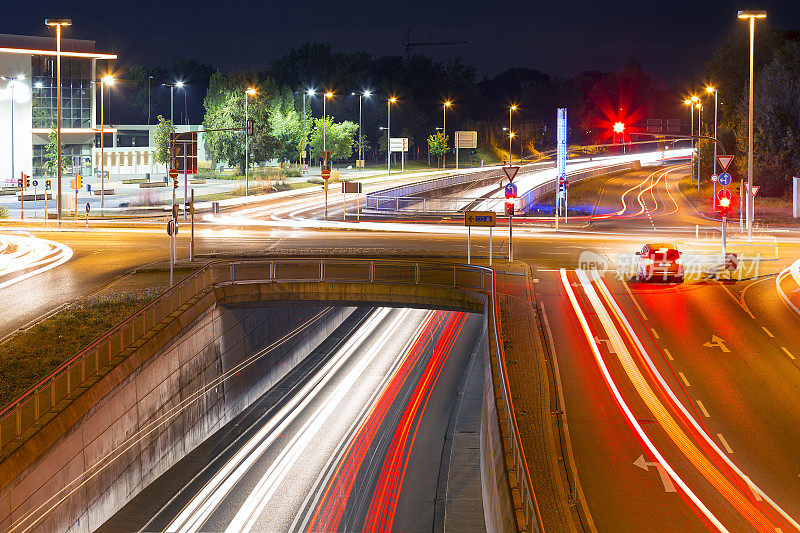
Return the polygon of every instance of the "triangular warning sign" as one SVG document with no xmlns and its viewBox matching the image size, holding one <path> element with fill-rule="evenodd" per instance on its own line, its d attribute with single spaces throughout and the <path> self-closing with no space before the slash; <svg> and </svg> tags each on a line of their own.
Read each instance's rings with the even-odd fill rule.
<svg viewBox="0 0 800 533">
<path fill-rule="evenodd" d="M 517 174 L 519 170 L 520 166 L 504 166 L 502 168 L 504 172 L 509 180 L 509 182 L 513 182 L 513 180 Z"/>
<path fill-rule="evenodd" d="M 751 188 L 752 196 L 756 196 L 760 188 L 760 186 L 752 186 Z"/>
<path fill-rule="evenodd" d="M 727 170 L 735 156 L 731 155 L 718 155 L 717 157 L 717 161 L 718 161 L 722 168 L 723 172 L 727 171 Z"/>
</svg>

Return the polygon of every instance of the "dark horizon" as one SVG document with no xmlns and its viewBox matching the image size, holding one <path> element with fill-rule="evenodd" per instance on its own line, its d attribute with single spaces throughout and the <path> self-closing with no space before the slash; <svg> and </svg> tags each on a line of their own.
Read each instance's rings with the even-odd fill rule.
<svg viewBox="0 0 800 533">
<path fill-rule="evenodd" d="M 430 30 L 432 41 L 466 41 L 466 44 L 420 47 L 411 50 L 439 61 L 455 57 L 476 68 L 478 77 L 493 76 L 513 67 L 533 68 L 551 76 L 569 77 L 587 70 L 618 72 L 628 58 L 636 58 L 663 88 L 692 83 L 718 45 L 738 32 L 746 32 L 746 26 L 736 18 L 736 10 L 746 7 L 727 0 L 719 0 L 695 6 L 689 17 L 682 10 L 640 5 L 599 5 L 583 0 L 571 3 L 569 14 L 560 13 L 559 6 L 516 6 L 509 2 L 493 5 L 497 13 L 514 13 L 507 23 L 498 17 L 487 18 L 483 5 L 476 2 L 461 3 L 459 9 L 416 3 L 395 11 L 353 4 L 325 12 L 321 2 L 306 3 L 301 11 L 292 5 L 239 8 L 211 13 L 213 3 L 202 1 L 184 5 L 143 2 L 134 13 L 122 6 L 107 6 L 100 14 L 90 5 L 65 10 L 62 6 L 39 5 L 35 10 L 27 9 L 6 13 L 0 25 L 0 33 L 48 36 L 43 21 L 45 17 L 70 16 L 74 25 L 63 33 L 65 37 L 96 40 L 98 50 L 119 53 L 118 70 L 133 64 L 167 66 L 181 58 L 194 58 L 224 70 L 265 70 L 272 60 L 307 42 L 323 42 L 342 52 L 366 51 L 374 56 L 406 54 L 401 43 L 408 28 Z M 780 29 L 800 28 L 800 4 L 788 5 L 777 0 L 764 0 L 757 7 L 769 10 L 767 24 Z M 263 31 L 249 21 L 265 20 Z M 176 20 L 188 27 L 181 31 Z"/>
</svg>

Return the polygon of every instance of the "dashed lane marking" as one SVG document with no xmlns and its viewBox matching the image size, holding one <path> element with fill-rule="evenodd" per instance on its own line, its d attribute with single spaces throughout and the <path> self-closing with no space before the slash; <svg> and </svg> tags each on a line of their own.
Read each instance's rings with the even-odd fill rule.
<svg viewBox="0 0 800 533">
<path fill-rule="evenodd" d="M 685 386 L 689 387 L 691 386 L 683 372 L 679 372 L 679 375 L 685 385 Z"/>
<path fill-rule="evenodd" d="M 667 356 L 670 361 L 674 361 L 674 359 L 669 350 L 665 348 L 663 350 L 664 352 Z"/>
<path fill-rule="evenodd" d="M 794 360 L 796 359 L 794 355 L 785 347 L 781 346 L 782 350 L 787 354 L 790 359 Z"/>
<path fill-rule="evenodd" d="M 656 339 L 660 339 L 660 337 L 654 328 L 650 328 L 653 335 Z"/>
<path fill-rule="evenodd" d="M 733 452 L 731 448 L 726 440 L 722 434 L 718 433 L 717 435 L 720 441 L 727 452 L 728 454 L 732 454 Z"/>
<path fill-rule="evenodd" d="M 774 338 L 774 336 L 766 327 L 762 326 L 763 331 L 771 338 Z"/>
<path fill-rule="evenodd" d="M 696 402 L 701 410 L 703 414 L 706 418 L 710 418 L 710 414 L 708 412 L 701 400 L 697 400 Z"/>
</svg>

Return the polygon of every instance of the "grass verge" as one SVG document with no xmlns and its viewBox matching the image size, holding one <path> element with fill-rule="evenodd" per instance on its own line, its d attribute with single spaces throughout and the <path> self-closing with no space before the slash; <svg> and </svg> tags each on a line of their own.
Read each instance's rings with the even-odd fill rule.
<svg viewBox="0 0 800 533">
<path fill-rule="evenodd" d="M 136 312 L 163 292 L 163 288 L 154 288 L 92 298 L 70 305 L 26 330 L 16 333 L 0 345 L 0 374 L 3 378 L 0 382 L 0 406 L 5 406 L 103 334 Z"/>
</svg>

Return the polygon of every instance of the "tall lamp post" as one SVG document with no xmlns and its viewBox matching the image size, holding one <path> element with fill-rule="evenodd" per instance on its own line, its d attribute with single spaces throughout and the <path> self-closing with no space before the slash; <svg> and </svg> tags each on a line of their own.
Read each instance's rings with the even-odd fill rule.
<svg viewBox="0 0 800 533">
<path fill-rule="evenodd" d="M 512 121 L 512 112 L 517 110 L 517 105 L 511 105 L 509 109 L 509 164 L 511 164 L 512 156 L 512 140 L 513 136 Z"/>
<path fill-rule="evenodd" d="M 714 87 L 710 86 L 706 88 L 706 92 L 714 94 L 714 138 L 717 139 L 718 112 L 718 89 Z M 715 141 L 714 146 L 714 151 L 713 172 L 716 176 L 717 172 L 717 146 Z"/>
<path fill-rule="evenodd" d="M 702 112 L 703 107 L 702 105 L 702 101 L 698 101 L 695 106 L 698 111 L 698 130 L 697 153 L 697 186 L 698 194 L 700 191 L 700 158 L 701 138 Z"/>
<path fill-rule="evenodd" d="M 443 171 L 446 167 L 446 153 L 447 149 L 446 134 L 446 112 L 447 108 L 451 106 L 452 102 L 448 100 L 448 101 L 443 102 L 443 127 L 442 131 L 445 142 L 445 150 L 443 154 L 442 162 L 443 166 L 442 165 Z"/>
<path fill-rule="evenodd" d="M 10 107 L 11 129 L 11 155 L 10 159 L 11 167 L 11 176 L 13 180 L 16 176 L 15 171 L 15 153 L 14 130 L 14 115 L 15 95 L 14 91 L 15 85 L 25 79 L 24 74 L 20 74 L 13 78 L 4 76 L 0 76 L 0 80 L 8 81 L 7 86 L 10 92 Z"/>
<path fill-rule="evenodd" d="M 114 85 L 114 77 L 108 75 L 101 78 L 101 125 L 100 129 L 101 137 L 101 214 L 104 207 L 104 196 L 105 188 L 104 184 L 105 180 L 104 163 L 104 91 L 105 85 Z"/>
<path fill-rule="evenodd" d="M 390 167 L 391 163 L 391 138 L 390 134 L 391 114 L 391 105 L 396 102 L 396 97 L 392 97 L 387 100 L 387 176 L 389 176 L 391 171 Z"/>
<path fill-rule="evenodd" d="M 152 75 L 148 75 L 148 127 L 151 123 L 151 83 L 154 77 Z"/>
<path fill-rule="evenodd" d="M 57 57 L 57 75 L 56 79 L 57 87 L 57 184 L 57 224 L 60 228 L 62 211 L 62 173 L 61 162 L 62 158 L 61 147 L 61 137 L 62 99 L 61 94 L 62 90 L 61 83 L 61 32 L 63 27 L 72 25 L 71 19 L 45 19 L 45 25 L 57 28 L 56 29 Z"/>
<path fill-rule="evenodd" d="M 749 47 L 750 52 L 749 65 L 749 73 L 748 138 L 747 184 L 746 197 L 747 202 L 746 215 L 746 221 L 748 236 L 748 242 L 752 242 L 752 221 L 754 214 L 754 199 L 752 193 L 753 169 L 753 85 L 754 63 L 754 42 L 755 20 L 766 18 L 767 14 L 764 10 L 742 10 L 738 12 L 738 19 L 745 19 L 749 21 L 749 30 L 750 34 Z"/>
<path fill-rule="evenodd" d="M 333 97 L 333 93 L 329 91 L 324 94 L 323 101 L 323 142 L 324 162 L 324 166 L 327 168 L 329 164 L 329 160 L 326 147 L 326 124 L 327 120 L 326 109 L 326 103 L 328 99 Z M 328 210 L 328 203 L 327 199 L 328 195 L 328 184 L 327 180 L 323 180 L 325 195 L 324 220 L 327 220 Z"/>
<path fill-rule="evenodd" d="M 174 89 L 175 87 L 179 88 L 183 88 L 184 84 L 182 81 L 178 81 L 174 83 L 163 83 L 162 86 L 170 87 L 170 120 L 174 126 L 175 122 L 174 121 Z"/>
<path fill-rule="evenodd" d="M 362 137 L 362 97 L 370 98 L 372 92 L 366 90 L 361 93 L 358 93 L 359 99 L 359 140 L 358 144 L 359 148 L 359 153 L 358 157 L 359 161 L 363 160 Z M 351 93 L 351 95 L 355 95 L 357 93 Z M 358 167 L 358 163 L 356 166 Z"/>
<path fill-rule="evenodd" d="M 303 127 L 304 125 L 303 150 L 301 156 L 301 171 L 307 156 L 308 144 L 308 134 L 306 112 L 306 96 L 312 97 L 316 94 L 314 89 L 309 89 L 303 93 Z"/>
<path fill-rule="evenodd" d="M 256 94 L 255 89 L 251 88 L 245 89 L 245 153 L 246 151 L 245 172 L 246 184 L 245 195 L 249 196 L 249 143 L 248 126 L 249 122 L 248 111 L 248 97 Z"/>
</svg>

